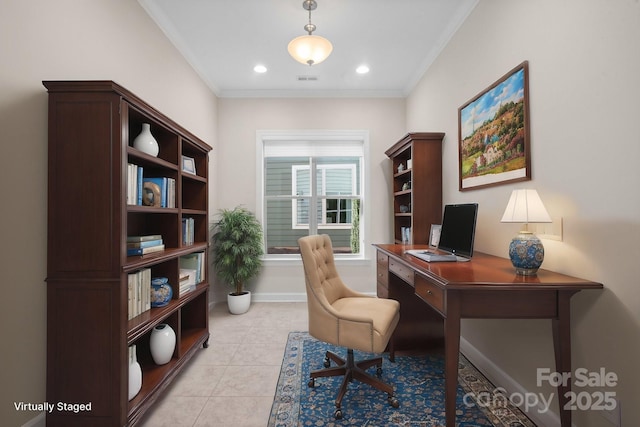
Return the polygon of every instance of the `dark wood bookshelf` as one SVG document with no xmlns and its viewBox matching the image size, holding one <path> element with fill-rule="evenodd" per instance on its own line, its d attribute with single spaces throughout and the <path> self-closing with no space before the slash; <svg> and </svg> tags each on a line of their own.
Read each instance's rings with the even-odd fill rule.
<svg viewBox="0 0 640 427">
<path fill-rule="evenodd" d="M 208 209 L 208 155 L 210 146 L 128 90 L 112 81 L 44 81 L 49 94 L 47 320 L 47 402 L 91 403 L 91 411 L 74 413 L 54 411 L 47 415 L 47 426 L 134 426 L 177 374 L 209 339 L 208 322 L 209 279 L 207 258 L 209 250 Z M 143 167 L 145 177 L 167 177 L 175 180 L 175 207 L 165 208 L 127 204 L 128 163 Z M 149 309 L 130 319 L 128 305 L 128 275 L 149 268 L 153 277 L 168 277 L 174 296 L 166 306 Z M 168 323 L 176 334 L 176 347 L 169 363 L 159 366 L 152 361 L 149 343 L 153 328 L 162 323 Z M 179 291 L 180 257 L 201 252 L 205 258 L 201 281 L 191 290 L 181 295 Z M 165 250 L 138 256 L 127 256 L 127 236 L 161 234 Z M 141 390 L 132 400 L 128 401 L 128 347 L 135 344 L 143 378 Z M 152 133 L 159 145 L 159 154 L 155 157 L 135 149 L 131 144 L 141 130 L 143 123 L 150 123 Z M 194 225 L 194 244 L 184 244 L 182 221 L 192 217 Z M 196 175 L 182 171 L 182 155 L 194 158 Z"/>
</svg>

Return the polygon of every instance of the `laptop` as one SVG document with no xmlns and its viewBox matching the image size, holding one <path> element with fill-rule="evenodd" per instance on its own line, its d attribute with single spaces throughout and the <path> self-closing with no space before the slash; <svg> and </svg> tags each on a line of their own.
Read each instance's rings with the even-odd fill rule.
<svg viewBox="0 0 640 427">
<path fill-rule="evenodd" d="M 431 249 L 407 250 L 406 253 L 428 262 L 462 262 L 469 261 L 473 254 L 473 250 L 478 206 L 477 202 L 467 204 L 454 204 L 446 205 L 444 209 L 440 238 L 437 249 Z"/>
</svg>

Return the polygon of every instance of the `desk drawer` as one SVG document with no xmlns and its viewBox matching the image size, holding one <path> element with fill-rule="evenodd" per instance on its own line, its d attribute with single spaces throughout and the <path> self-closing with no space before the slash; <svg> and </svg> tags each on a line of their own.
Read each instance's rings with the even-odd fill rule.
<svg viewBox="0 0 640 427">
<path fill-rule="evenodd" d="M 444 306 L 444 290 L 429 281 L 425 278 L 418 274 L 417 273 L 415 280 L 415 293 L 422 299 L 430 305 L 445 315 Z"/>
<path fill-rule="evenodd" d="M 389 263 L 389 271 L 393 273 L 401 279 L 409 284 L 413 286 L 414 284 L 414 271 L 410 268 L 390 258 Z"/>
</svg>

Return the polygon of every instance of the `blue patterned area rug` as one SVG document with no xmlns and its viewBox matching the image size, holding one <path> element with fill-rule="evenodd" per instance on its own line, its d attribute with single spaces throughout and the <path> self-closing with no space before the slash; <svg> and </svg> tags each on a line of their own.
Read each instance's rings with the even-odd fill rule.
<svg viewBox="0 0 640 427">
<path fill-rule="evenodd" d="M 268 427 L 324 427 L 339 426 L 384 427 L 396 426 L 407 427 L 432 427 L 445 425 L 444 408 L 444 359 L 437 355 L 414 356 L 396 356 L 396 363 L 384 358 L 382 379 L 394 385 L 400 405 L 396 410 L 389 405 L 385 394 L 357 381 L 350 383 L 342 404 L 343 418 L 337 421 L 334 417 L 336 395 L 343 377 L 317 378 L 315 388 L 308 388 L 309 371 L 323 368 L 324 354 L 328 349 L 345 358 L 347 350 L 314 340 L 307 332 L 291 332 L 289 335 L 269 421 Z M 463 427 L 498 426 L 503 427 L 536 427 L 517 407 L 495 393 L 495 388 L 461 353 L 460 358 L 456 426 Z M 356 361 L 373 355 L 355 351 Z M 480 396 L 480 401 L 474 398 Z"/>
</svg>

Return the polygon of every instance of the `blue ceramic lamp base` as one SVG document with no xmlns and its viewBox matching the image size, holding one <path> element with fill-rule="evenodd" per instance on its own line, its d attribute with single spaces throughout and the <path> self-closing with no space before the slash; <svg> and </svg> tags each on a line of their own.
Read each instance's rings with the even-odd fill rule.
<svg viewBox="0 0 640 427">
<path fill-rule="evenodd" d="M 539 238 L 529 231 L 520 231 L 520 233 L 512 239 L 509 248 L 509 255 L 518 275 L 532 276 L 536 274 L 544 259 L 544 248 L 542 243 Z"/>
</svg>

